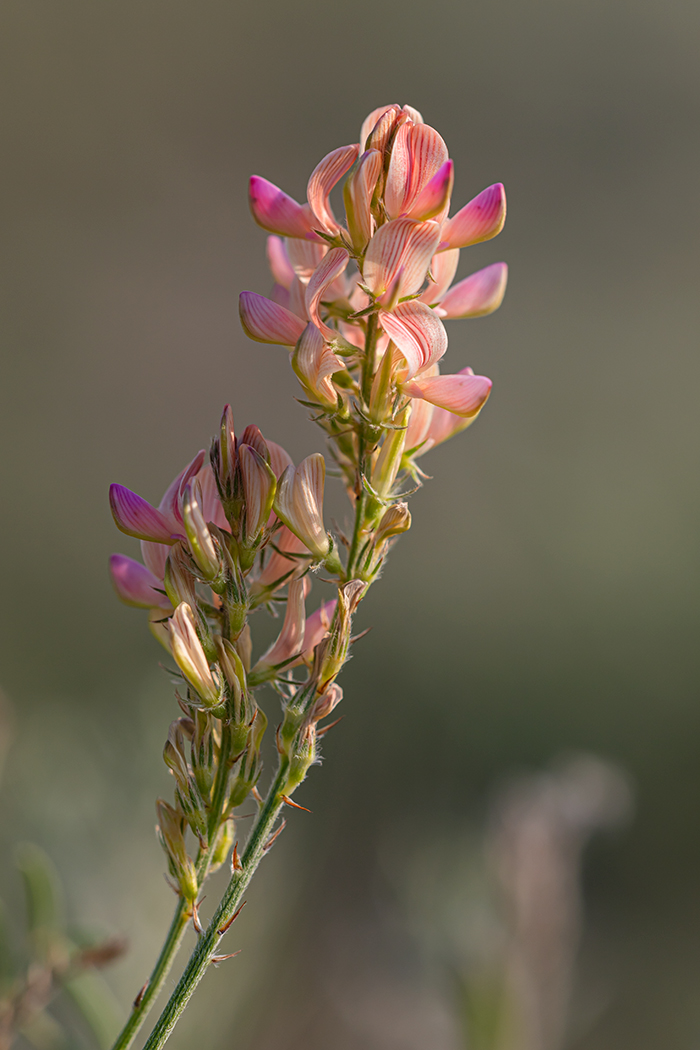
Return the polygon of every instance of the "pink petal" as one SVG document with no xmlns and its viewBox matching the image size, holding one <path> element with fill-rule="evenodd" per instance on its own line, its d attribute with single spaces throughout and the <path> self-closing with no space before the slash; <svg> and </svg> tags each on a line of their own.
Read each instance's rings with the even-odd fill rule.
<svg viewBox="0 0 700 1050">
<path fill-rule="evenodd" d="M 290 293 L 287 288 L 279 284 L 275 284 L 270 294 L 270 299 L 276 304 L 288 310 L 290 306 Z"/>
<path fill-rule="evenodd" d="M 141 552 L 145 564 L 150 571 L 157 579 L 162 580 L 164 576 L 166 562 L 170 551 L 170 547 L 163 544 L 145 541 L 141 541 Z"/>
<path fill-rule="evenodd" d="M 121 485 L 113 484 L 110 488 L 110 505 L 115 522 L 121 531 L 137 538 L 168 544 L 176 543 L 176 539 L 173 535 L 173 526 L 166 516 L 156 509 L 135 493 Z"/>
<path fill-rule="evenodd" d="M 324 293 L 328 287 L 345 269 L 349 260 L 349 254 L 344 248 L 335 248 L 328 253 L 313 274 L 307 287 L 306 296 L 306 306 L 310 319 L 330 342 L 337 337 L 337 332 L 326 325 L 320 318 L 319 307 Z"/>
<path fill-rule="evenodd" d="M 424 119 L 420 111 L 408 105 L 404 105 L 402 108 L 402 112 L 408 116 L 415 124 L 420 124 L 424 123 Z"/>
<path fill-rule="evenodd" d="M 411 206 L 408 213 L 411 217 L 420 221 L 424 221 L 435 217 L 443 210 L 451 195 L 454 181 L 454 162 L 448 159 L 420 192 Z"/>
<path fill-rule="evenodd" d="M 457 270 L 460 253 L 459 249 L 453 249 L 435 254 L 430 263 L 430 273 L 434 280 L 429 282 L 428 286 L 420 297 L 420 301 L 424 302 L 430 306 L 440 302 L 450 286 Z"/>
<path fill-rule="evenodd" d="M 311 276 L 329 250 L 327 244 L 294 239 L 288 241 L 286 246 L 288 258 L 293 271 L 293 276 L 297 277 L 304 285 L 308 283 Z"/>
<path fill-rule="evenodd" d="M 217 486 L 213 471 L 209 463 L 205 463 L 197 479 L 201 485 L 202 505 L 202 513 L 206 522 L 212 522 L 225 531 L 230 531 L 230 527 L 225 516 L 220 500 Z"/>
<path fill-rule="evenodd" d="M 442 232 L 441 250 L 448 248 L 462 248 L 491 239 L 501 231 L 504 225 L 506 216 L 506 202 L 504 186 L 499 183 L 491 186 L 484 190 L 445 223 Z"/>
<path fill-rule="evenodd" d="M 112 554 L 109 561 L 110 573 L 113 585 L 117 594 L 122 601 L 129 605 L 144 608 L 161 608 L 165 610 L 171 610 L 171 605 L 167 597 L 162 593 L 163 587 L 162 580 L 157 579 L 149 569 L 132 559 L 120 554 Z"/>
<path fill-rule="evenodd" d="M 182 525 L 182 517 L 180 507 L 180 496 L 187 482 L 197 475 L 202 468 L 206 457 L 205 451 L 201 449 L 194 458 L 176 477 L 169 485 L 157 509 L 174 523 L 171 532 L 179 531 L 178 527 Z"/>
<path fill-rule="evenodd" d="M 460 416 L 472 416 L 479 412 L 490 394 L 492 383 L 487 377 L 470 374 L 471 369 L 452 375 L 428 377 L 421 377 L 406 384 L 404 390 L 409 396 L 423 399 L 438 407 Z"/>
<path fill-rule="evenodd" d="M 381 326 L 403 355 L 407 362 L 409 379 L 441 358 L 447 350 L 447 336 L 444 326 L 433 310 L 416 300 L 398 304 L 392 313 L 380 312 L 379 317 Z"/>
<path fill-rule="evenodd" d="M 306 306 L 306 289 L 307 285 L 301 282 L 299 278 L 295 276 L 289 291 L 289 310 L 306 324 L 309 320 L 308 313 Z"/>
<path fill-rule="evenodd" d="M 323 603 L 319 608 L 306 619 L 305 630 L 302 647 L 305 659 L 310 659 L 316 646 L 328 633 L 330 625 L 334 615 L 337 602 L 337 598 Z"/>
<path fill-rule="evenodd" d="M 508 274 L 508 266 L 504 263 L 495 263 L 473 274 L 457 284 L 448 291 L 436 309 L 439 316 L 448 319 L 468 318 L 489 315 L 501 305 L 506 289 Z"/>
<path fill-rule="evenodd" d="M 354 247 L 359 251 L 363 251 L 370 239 L 374 229 L 374 222 L 371 212 L 371 202 L 382 167 L 382 154 L 375 148 L 364 153 L 355 172 L 344 186 L 344 199 L 348 228 Z"/>
<path fill-rule="evenodd" d="M 282 446 L 269 440 L 267 443 L 270 456 L 270 465 L 276 477 L 279 478 L 288 465 L 293 465 L 293 461 L 291 457 Z"/>
<path fill-rule="evenodd" d="M 412 403 L 408 426 L 406 432 L 404 447 L 407 452 L 421 445 L 426 439 L 430 426 L 433 414 L 436 410 L 432 404 L 420 399 L 415 399 Z"/>
<path fill-rule="evenodd" d="M 365 283 L 377 297 L 383 295 L 396 279 L 399 271 L 404 269 L 397 296 L 411 295 L 419 290 L 425 278 L 431 257 L 436 251 L 440 238 L 440 226 L 434 222 L 419 223 L 412 219 L 404 218 L 388 222 L 381 226 L 370 242 L 365 259 L 363 273 Z"/>
<path fill-rule="evenodd" d="M 276 235 L 271 235 L 267 239 L 266 253 L 269 267 L 276 283 L 288 290 L 295 275 L 288 256 L 284 241 Z"/>
<path fill-rule="evenodd" d="M 247 335 L 256 341 L 291 346 L 295 345 L 305 327 L 305 322 L 288 310 L 266 298 L 253 292 L 241 292 L 239 303 L 241 323 Z"/>
<path fill-rule="evenodd" d="M 409 211 L 421 192 L 448 159 L 447 145 L 437 131 L 426 124 L 414 124 L 410 121 L 401 126 L 396 133 L 393 143 L 385 190 L 385 207 L 390 218 L 394 218 Z"/>
<path fill-rule="evenodd" d="M 262 177 L 252 176 L 249 185 L 249 203 L 255 221 L 264 229 L 272 233 L 290 237 L 315 239 L 308 211 L 272 183 Z"/>
<path fill-rule="evenodd" d="M 340 229 L 330 205 L 330 193 L 339 180 L 348 172 L 359 156 L 361 146 L 357 144 L 338 148 L 327 155 L 315 168 L 309 180 L 307 188 L 308 203 L 323 230 L 333 236 Z"/>
<path fill-rule="evenodd" d="M 397 118 L 401 112 L 401 108 L 397 104 L 381 107 L 372 111 L 363 123 L 359 140 L 361 149 L 365 150 L 370 148 L 367 144 L 367 140 L 371 134 L 375 138 L 370 147 L 381 151 L 384 149 L 390 133 Z M 377 127 L 381 119 L 382 123 L 381 128 Z"/>
</svg>

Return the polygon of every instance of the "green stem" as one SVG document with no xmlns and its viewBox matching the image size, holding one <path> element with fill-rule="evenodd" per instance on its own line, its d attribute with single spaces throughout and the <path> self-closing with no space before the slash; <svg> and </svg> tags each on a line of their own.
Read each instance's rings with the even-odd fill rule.
<svg viewBox="0 0 700 1050">
<path fill-rule="evenodd" d="M 265 852 L 265 847 L 284 803 L 282 796 L 286 778 L 286 770 L 280 769 L 253 827 L 241 861 L 242 869 L 234 872 L 217 910 L 206 931 L 201 937 L 176 987 L 143 1049 L 158 1050 L 163 1047 L 214 957 L 227 923 L 231 921 L 242 901 L 243 895 Z"/>
<path fill-rule="evenodd" d="M 111 1050 L 128 1050 L 143 1024 L 162 988 L 178 952 L 192 914 L 190 907 L 184 899 L 180 897 L 164 943 L 145 989 L 134 1005 L 127 1021 Z M 198 885 L 202 885 L 207 875 L 216 841 L 216 834 L 226 796 L 226 790 L 230 768 L 229 756 L 230 746 L 230 732 L 222 724 L 222 740 L 209 824 L 209 841 L 206 849 L 199 849 L 196 866 Z"/>
</svg>

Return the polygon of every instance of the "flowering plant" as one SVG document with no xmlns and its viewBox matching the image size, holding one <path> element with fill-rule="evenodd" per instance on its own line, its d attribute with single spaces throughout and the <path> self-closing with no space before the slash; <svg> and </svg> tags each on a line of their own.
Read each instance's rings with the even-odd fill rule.
<svg viewBox="0 0 700 1050">
<path fill-rule="evenodd" d="M 237 436 L 228 405 L 208 458 L 203 451 L 174 479 L 157 508 L 118 484 L 110 489 L 111 508 L 118 528 L 142 541 L 143 564 L 116 553 L 111 560 L 112 582 L 127 604 L 148 609 L 151 629 L 177 664 L 179 716 L 171 725 L 163 756 L 175 780 L 174 800 L 157 802 L 158 834 L 178 901 L 171 927 L 152 975 L 139 993 L 114 1050 L 129 1047 L 161 989 L 190 920 L 199 934 L 197 946 L 145 1046 L 150 1050 L 163 1046 L 208 966 L 232 956 L 221 952 L 221 941 L 244 904 L 243 895 L 258 865 L 283 828 L 283 808 L 303 808 L 292 797 L 317 759 L 320 738 L 332 727 L 326 721 L 343 697 L 336 679 L 349 653 L 353 616 L 397 536 L 411 527 L 407 498 L 423 477 L 418 460 L 431 448 L 473 424 L 490 395 L 491 381 L 467 368 L 455 374 L 439 374 L 448 339 L 442 320 L 483 316 L 501 305 L 508 269 L 498 262 L 453 285 L 461 249 L 496 236 L 506 219 L 503 185 L 490 186 L 449 219 L 454 167 L 444 141 L 413 107 L 393 105 L 374 110 L 363 123 L 359 143 L 332 150 L 312 171 L 304 205 L 257 175 L 250 182 L 250 206 L 256 222 L 268 232 L 267 253 L 275 284 L 271 299 L 246 290 L 240 297 L 241 324 L 251 339 L 288 347 L 305 404 L 328 438 L 328 448 L 352 505 L 352 526 L 347 533 L 327 531 L 323 514 L 326 461 L 318 452 L 295 466 L 284 449 L 249 425 Z M 262 772 L 261 745 L 269 720 L 257 702 L 258 688 L 269 683 L 282 699 L 282 718 L 276 729 L 277 768 L 264 797 L 258 789 Z M 255 652 L 249 619 L 257 609 L 285 609 L 279 636 L 261 656 Z M 198 902 L 207 876 L 229 863 L 231 880 L 206 930 L 199 919 Z M 320 570 L 334 583 L 337 597 L 305 615 L 313 574 Z M 245 847 L 238 847 L 236 809 L 252 794 L 259 808 Z M 331 190 L 344 178 L 345 225 L 336 219 L 330 201 Z"/>
</svg>

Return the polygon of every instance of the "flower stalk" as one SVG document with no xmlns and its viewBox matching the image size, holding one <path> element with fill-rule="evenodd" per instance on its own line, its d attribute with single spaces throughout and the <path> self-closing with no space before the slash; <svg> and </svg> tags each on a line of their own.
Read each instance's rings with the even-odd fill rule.
<svg viewBox="0 0 700 1050">
<path fill-rule="evenodd" d="M 506 215 L 502 186 L 491 187 L 448 219 L 454 174 L 444 141 L 412 107 L 386 106 L 369 114 L 357 144 L 337 148 L 316 166 L 308 183 L 308 201 L 302 205 L 259 176 L 250 181 L 252 217 L 269 233 L 267 253 L 275 283 L 271 298 L 243 291 L 239 302 L 245 333 L 258 342 L 286 346 L 312 420 L 320 426 L 351 505 L 350 529 L 329 531 L 324 521 L 325 459 L 319 452 L 298 463 L 251 425 L 238 436 L 227 405 L 208 460 L 203 451 L 174 479 L 157 508 L 122 486 L 112 486 L 111 503 L 117 527 L 141 540 L 144 565 L 117 554 L 111 560 L 114 588 L 126 603 L 149 610 L 150 628 L 175 661 L 181 716 L 171 727 L 163 757 L 175 779 L 174 804 L 159 800 L 159 836 L 178 903 L 165 945 L 113 1050 L 128 1049 L 163 986 L 189 920 L 200 935 L 196 946 L 145 1047 L 162 1048 L 209 966 L 231 956 L 219 954 L 221 941 L 242 906 L 245 889 L 284 825 L 278 820 L 319 755 L 319 741 L 331 726 L 322 724 L 343 697 L 336 680 L 350 652 L 352 622 L 359 603 L 378 576 L 392 543 L 411 526 L 406 487 L 422 483 L 418 457 L 474 422 L 490 395 L 491 381 L 466 369 L 452 375 L 439 374 L 448 339 L 442 318 L 483 316 L 499 306 L 505 290 L 506 264 L 497 263 L 452 286 L 460 249 L 496 236 Z M 257 787 L 262 774 L 261 744 L 269 721 L 258 702 L 258 690 L 268 685 L 280 696 L 282 711 L 276 729 L 278 764 L 263 802 Z M 230 858 L 231 880 L 206 931 L 201 926 L 197 905 L 206 876 Z M 252 617 L 263 608 L 276 617 L 285 609 L 280 635 L 261 656 L 256 652 Z M 235 837 L 236 810 L 252 793 L 260 808 L 241 855 Z M 307 617 L 306 601 L 315 575 L 335 587 L 335 596 Z M 346 226 L 337 219 L 330 205 L 331 190 L 345 176 Z"/>
</svg>

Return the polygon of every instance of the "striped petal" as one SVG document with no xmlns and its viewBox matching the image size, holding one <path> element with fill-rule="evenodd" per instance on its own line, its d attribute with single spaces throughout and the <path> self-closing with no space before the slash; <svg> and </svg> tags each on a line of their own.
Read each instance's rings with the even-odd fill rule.
<svg viewBox="0 0 700 1050">
<path fill-rule="evenodd" d="M 485 316 L 495 311 L 501 304 L 505 294 L 508 275 L 508 266 L 503 262 L 493 264 L 473 274 L 450 289 L 436 308 L 436 312 L 445 319 L 455 319 Z"/>
<path fill-rule="evenodd" d="M 437 407 L 463 417 L 474 417 L 481 409 L 490 395 L 492 383 L 487 377 L 474 375 L 469 368 L 453 375 L 421 377 L 406 384 L 403 390 L 411 397 L 424 399 Z"/>
<path fill-rule="evenodd" d="M 339 180 L 348 172 L 359 156 L 361 146 L 357 144 L 340 147 L 328 154 L 317 166 L 312 173 L 307 186 L 308 203 L 322 229 L 329 234 L 334 235 L 338 232 L 339 226 L 330 205 L 330 193 Z"/>
<path fill-rule="evenodd" d="M 261 177 L 252 176 L 249 185 L 249 200 L 251 211 L 256 222 L 267 231 L 279 235 L 300 238 L 316 238 L 311 224 L 309 211 L 269 181 Z"/>
<path fill-rule="evenodd" d="M 500 182 L 485 189 L 443 225 L 440 250 L 451 248 L 462 248 L 488 240 L 500 233 L 504 225 L 506 216 L 506 202 L 504 186 Z"/>
<path fill-rule="evenodd" d="M 271 235 L 267 239 L 266 253 L 269 267 L 276 284 L 288 290 L 295 275 L 294 270 L 288 256 L 284 241 L 279 236 Z"/>
<path fill-rule="evenodd" d="M 401 112 L 401 107 L 394 104 L 388 106 L 380 107 L 372 111 L 363 123 L 360 134 L 360 147 L 364 150 L 370 149 L 367 139 L 372 136 L 371 148 L 383 151 L 396 121 Z"/>
<path fill-rule="evenodd" d="M 278 516 L 318 559 L 327 557 L 330 545 L 323 521 L 323 502 L 325 475 L 325 462 L 323 456 L 317 453 L 306 458 L 296 469 L 288 467 L 279 479 L 274 502 L 274 509 Z"/>
<path fill-rule="evenodd" d="M 270 516 L 274 494 L 276 478 L 273 471 L 259 452 L 252 445 L 240 444 L 238 450 L 238 454 L 245 500 L 245 537 L 248 542 L 254 540 Z"/>
<path fill-rule="evenodd" d="M 364 153 L 355 171 L 344 187 L 344 199 L 348 228 L 353 245 L 358 252 L 363 252 L 374 231 L 374 222 L 371 212 L 371 202 L 382 167 L 382 153 L 375 148 Z"/>
<path fill-rule="evenodd" d="M 379 317 L 381 326 L 403 355 L 407 363 L 409 379 L 436 362 L 443 356 L 447 348 L 447 335 L 444 326 L 433 310 L 423 303 L 416 300 L 399 304 L 392 313 L 380 312 Z"/>
<path fill-rule="evenodd" d="M 294 346 L 300 337 L 305 327 L 305 322 L 292 312 L 264 297 L 252 292 L 242 292 L 239 301 L 240 318 L 244 330 L 249 337 L 260 342 L 290 346 Z"/>
<path fill-rule="evenodd" d="M 112 554 L 109 560 L 110 575 L 116 593 L 123 602 L 131 606 L 143 608 L 160 608 L 169 612 L 172 607 L 167 597 L 162 593 L 163 587 L 162 581 L 158 579 L 142 564 L 121 554 Z"/>
<path fill-rule="evenodd" d="M 408 213 L 412 218 L 423 221 L 436 217 L 443 211 L 451 196 L 454 179 L 454 162 L 448 159 L 420 192 L 411 206 Z"/>
<path fill-rule="evenodd" d="M 308 284 L 309 279 L 324 257 L 328 252 L 328 245 L 324 243 L 319 243 L 297 239 L 289 239 L 286 244 L 287 255 L 294 274 L 304 285 Z"/>
<path fill-rule="evenodd" d="M 310 320 L 315 324 L 326 338 L 330 341 L 337 337 L 337 332 L 326 325 L 320 318 L 319 307 L 325 291 L 344 271 L 349 261 L 349 254 L 344 248 L 335 248 L 328 253 L 316 269 L 308 284 L 306 292 L 306 306 Z"/>
<path fill-rule="evenodd" d="M 116 525 L 125 534 L 141 539 L 170 545 L 176 542 L 173 524 L 167 517 L 135 493 L 121 485 L 113 484 L 110 488 L 110 505 Z"/>
<path fill-rule="evenodd" d="M 437 248 L 440 238 L 440 226 L 433 222 L 419 223 L 412 219 L 403 218 L 388 222 L 381 226 L 370 242 L 366 255 L 363 270 L 364 281 L 376 297 L 382 297 L 395 282 L 401 270 L 400 287 L 395 288 L 395 298 L 411 295 L 419 290 L 425 279 L 430 261 Z"/>
<path fill-rule="evenodd" d="M 300 339 L 292 356 L 292 367 L 305 388 L 324 405 L 335 408 L 337 404 L 337 395 L 330 378 L 336 372 L 344 370 L 345 366 L 343 362 L 326 344 L 319 330 L 314 324 L 310 323 Z"/>
<path fill-rule="evenodd" d="M 200 450 L 190 463 L 178 474 L 168 487 L 157 509 L 177 525 L 182 525 L 181 496 L 187 483 L 202 470 L 206 457 L 205 450 Z M 174 527 L 171 531 L 178 531 Z"/>
<path fill-rule="evenodd" d="M 422 191 L 448 159 L 447 145 L 436 130 L 425 124 L 415 124 L 410 121 L 399 127 L 393 142 L 385 189 L 385 207 L 390 218 L 395 218 L 408 212 Z"/>
</svg>

